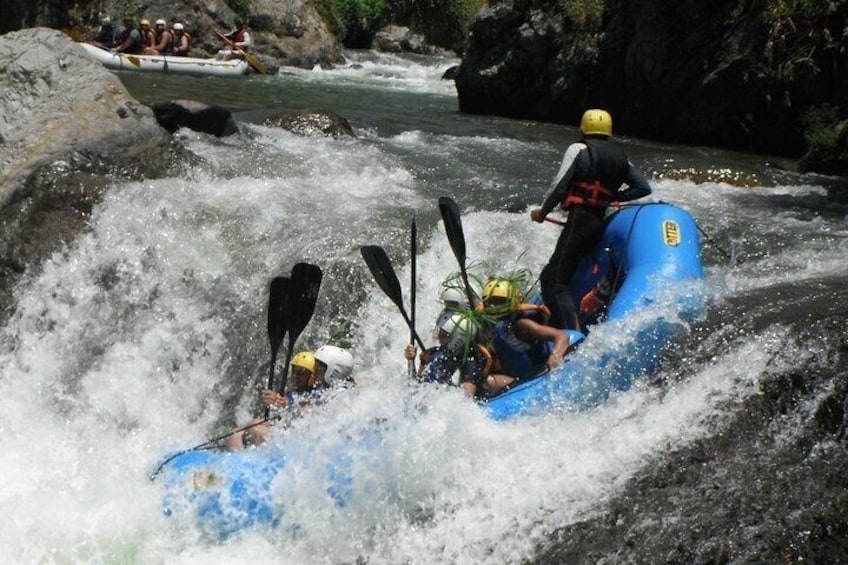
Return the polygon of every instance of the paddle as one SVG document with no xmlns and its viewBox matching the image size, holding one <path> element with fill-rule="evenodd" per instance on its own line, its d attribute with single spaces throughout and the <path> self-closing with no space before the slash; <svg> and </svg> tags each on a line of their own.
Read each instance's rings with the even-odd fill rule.
<svg viewBox="0 0 848 565">
<path fill-rule="evenodd" d="M 215 30 L 215 33 L 235 50 L 243 55 L 248 64 L 256 70 L 260 74 L 267 74 L 268 70 L 266 66 L 257 58 L 244 50 L 238 46 L 231 40 L 218 30 Z"/>
<path fill-rule="evenodd" d="M 403 303 L 400 284 L 393 268 L 385 252 L 381 247 L 374 245 L 360 247 L 361 254 L 378 285 L 391 300 L 396 304 L 410 329 L 412 337 L 423 351 L 425 348 L 422 341 L 415 331 L 414 326 L 405 309 Z"/>
<path fill-rule="evenodd" d="M 445 227 L 448 239 L 454 254 L 459 264 L 461 273 L 465 288 L 467 297 L 472 308 L 476 308 L 476 302 L 469 283 L 466 268 L 466 257 L 465 240 L 458 207 L 456 203 L 449 197 L 444 196 L 439 198 L 438 202 L 440 211 Z"/>
<path fill-rule="evenodd" d="M 285 277 L 275 277 L 271 282 L 270 286 L 267 317 L 267 330 L 270 343 L 271 353 L 271 359 L 270 370 L 267 389 L 273 391 L 275 367 L 278 351 L 287 330 L 285 315 L 285 304 L 289 282 L 289 279 Z M 265 418 L 268 418 L 270 409 L 266 407 L 265 414 Z"/>
<path fill-rule="evenodd" d="M 414 214 L 411 222 L 410 243 L 411 276 L 410 289 L 411 296 L 410 303 L 411 316 L 410 333 L 410 342 L 414 342 L 415 336 L 416 298 L 417 275 L 416 274 L 417 240 L 417 229 L 415 216 Z M 409 359 L 409 372 L 411 378 L 415 376 L 415 365 L 414 360 Z"/>
<path fill-rule="evenodd" d="M 285 323 L 289 335 L 287 357 L 283 370 L 283 375 L 278 390 L 281 394 L 285 394 L 285 389 L 289 367 L 293 354 L 294 345 L 300 334 L 311 319 L 316 304 L 322 278 L 322 272 L 319 267 L 306 263 L 297 263 L 292 270 L 288 285 L 288 290 L 283 307 Z"/>
</svg>

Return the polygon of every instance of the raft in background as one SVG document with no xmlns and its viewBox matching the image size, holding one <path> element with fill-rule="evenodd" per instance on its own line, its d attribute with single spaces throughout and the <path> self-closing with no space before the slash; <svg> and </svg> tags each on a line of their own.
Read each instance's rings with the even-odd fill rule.
<svg viewBox="0 0 848 565">
<path fill-rule="evenodd" d="M 117 53 L 86 43 L 78 43 L 86 52 L 90 56 L 111 70 L 123 70 L 143 72 L 153 72 L 205 76 L 240 76 L 248 74 L 251 70 L 250 65 L 244 59 L 218 60 L 213 58 L 209 59 L 176 56 L 148 55 L 141 55 Z"/>
<path fill-rule="evenodd" d="M 703 278 L 697 225 L 685 210 L 666 204 L 648 204 L 623 208 L 609 219 L 604 235 L 591 258 L 582 262 L 571 289 L 577 301 L 608 272 L 622 282 L 608 309 L 606 321 L 624 320 L 641 310 L 649 313 L 635 325 L 637 332 L 619 351 L 605 353 L 600 361 L 587 359 L 579 350 L 571 354 L 571 359 L 556 370 L 520 384 L 482 405 L 482 409 L 495 420 L 547 413 L 562 405 L 591 405 L 605 400 L 611 392 L 628 390 L 637 379 L 655 370 L 660 354 L 672 338 L 686 330 L 682 321 L 690 320 L 704 308 L 700 285 Z M 161 467 L 165 486 L 165 513 L 194 522 L 209 537 L 222 538 L 254 526 L 276 527 L 282 519 L 287 505 L 297 500 L 298 492 L 285 491 L 284 500 L 272 497 L 273 486 L 280 472 L 289 464 L 318 459 L 325 463 L 316 467 L 325 475 L 315 478 L 328 485 L 325 493 L 337 506 L 346 506 L 353 496 L 350 489 L 357 467 L 361 472 L 363 456 L 374 464 L 381 459 L 381 430 L 375 429 L 372 435 L 357 439 L 349 438 L 343 450 L 319 454 L 294 437 L 281 446 L 231 453 L 216 451 L 193 451 L 175 456 Z M 658 308 L 656 315 L 645 308 L 653 304 L 673 307 L 673 318 L 667 308 Z"/>
</svg>

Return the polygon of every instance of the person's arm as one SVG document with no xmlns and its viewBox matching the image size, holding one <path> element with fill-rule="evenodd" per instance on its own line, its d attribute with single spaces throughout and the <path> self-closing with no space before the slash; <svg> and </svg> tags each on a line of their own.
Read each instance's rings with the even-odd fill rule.
<svg viewBox="0 0 848 565">
<path fill-rule="evenodd" d="M 628 188 L 623 190 L 618 191 L 617 197 L 620 202 L 625 202 L 634 200 L 651 194 L 652 190 L 650 185 L 647 180 L 637 168 L 631 163 L 629 163 L 628 173 L 624 181 Z"/>
<path fill-rule="evenodd" d="M 286 396 L 272 390 L 264 390 L 261 394 L 261 399 L 263 406 L 271 407 L 284 408 L 288 405 Z"/>
<path fill-rule="evenodd" d="M 174 55 L 183 55 L 187 54 L 188 46 L 188 40 L 183 33 L 177 40 L 174 50 Z"/>
<path fill-rule="evenodd" d="M 553 348 L 546 362 L 546 369 L 551 370 L 559 365 L 562 358 L 567 351 L 570 344 L 570 341 L 567 335 L 559 329 L 544 325 L 527 318 L 521 318 L 516 324 L 522 331 L 536 340 L 542 342 L 553 341 Z"/>
<path fill-rule="evenodd" d="M 586 149 L 586 145 L 582 143 L 574 143 L 567 148 L 558 172 L 551 184 L 550 190 L 541 207 L 531 211 L 531 219 L 536 222 L 542 223 L 544 219 L 562 200 L 565 196 L 572 180 L 579 169 L 584 166 L 583 160 L 588 160 L 588 152 L 584 151 Z"/>
</svg>

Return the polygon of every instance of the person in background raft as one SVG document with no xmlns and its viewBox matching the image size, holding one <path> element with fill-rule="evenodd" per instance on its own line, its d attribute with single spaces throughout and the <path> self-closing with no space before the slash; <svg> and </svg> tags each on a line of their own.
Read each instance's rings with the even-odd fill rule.
<svg viewBox="0 0 848 565">
<path fill-rule="evenodd" d="M 222 35 L 231 42 L 233 46 L 246 51 L 252 46 L 252 39 L 245 26 L 244 20 L 240 18 L 235 20 L 235 29 L 229 33 Z M 226 48 L 219 51 L 216 55 L 216 59 L 221 60 L 229 60 L 235 58 L 243 58 L 242 54 L 235 49 Z"/>
<path fill-rule="evenodd" d="M 141 33 L 134 26 L 134 19 L 131 17 L 125 17 L 123 20 L 124 28 L 119 37 L 120 44 L 112 49 L 113 52 L 117 52 L 129 54 L 141 54 L 143 50 Z"/>
<path fill-rule="evenodd" d="M 153 31 L 150 27 L 150 21 L 147 19 L 140 19 L 140 32 L 142 40 L 142 49 L 145 54 L 149 49 L 155 45 L 155 35 Z"/>
<path fill-rule="evenodd" d="M 313 352 L 303 351 L 295 355 L 291 360 L 292 371 L 290 387 L 285 396 L 273 390 L 264 390 L 261 394 L 262 406 L 284 411 L 286 425 L 293 419 L 301 416 L 307 411 L 324 403 L 341 390 L 353 388 L 357 385 L 351 375 L 353 368 L 353 357 L 348 351 L 332 345 L 324 345 Z M 273 422 L 255 418 L 247 427 L 231 434 L 227 439 L 227 449 L 231 451 L 241 450 L 250 445 L 258 445 L 264 442 L 270 433 Z"/>
<path fill-rule="evenodd" d="M 154 43 L 150 48 L 146 49 L 144 54 L 149 55 L 171 55 L 173 44 L 173 36 L 166 28 L 166 23 L 164 19 L 157 19 L 155 23 L 154 38 Z"/>
<path fill-rule="evenodd" d="M 101 20 L 101 25 L 92 41 L 90 43 L 100 48 L 110 49 L 119 44 L 118 39 L 120 32 L 112 21 L 109 16 L 104 16 Z"/>
<path fill-rule="evenodd" d="M 569 284 L 582 258 L 590 252 L 603 236 L 605 213 L 610 204 L 638 199 L 651 194 L 651 187 L 645 178 L 628 159 L 623 150 L 609 140 L 612 134 L 612 119 L 609 113 L 600 109 L 590 109 L 583 114 L 580 125 L 581 139 L 567 147 L 559 170 L 541 207 L 530 211 L 532 221 L 541 223 L 558 203 L 567 213 L 567 220 L 552 255 L 540 275 L 542 299 L 551 312 L 550 326 L 580 330 L 580 325 L 569 290 Z M 628 188 L 620 190 L 625 183 Z"/>
<path fill-rule="evenodd" d="M 172 54 L 175 56 L 187 56 L 190 45 L 190 42 L 188 36 L 185 32 L 185 27 L 183 23 L 178 22 L 173 24 L 172 28 L 173 38 L 173 45 Z"/>
</svg>

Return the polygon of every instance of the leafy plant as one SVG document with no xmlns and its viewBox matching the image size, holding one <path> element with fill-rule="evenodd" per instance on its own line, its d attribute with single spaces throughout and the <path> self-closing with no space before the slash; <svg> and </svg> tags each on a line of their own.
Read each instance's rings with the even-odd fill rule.
<svg viewBox="0 0 848 565">
<path fill-rule="evenodd" d="M 561 5 L 565 12 L 568 18 L 582 28 L 586 28 L 590 30 L 596 29 L 600 27 L 603 20 L 603 16 L 607 6 L 607 0 L 561 0 Z"/>
<path fill-rule="evenodd" d="M 811 107 L 805 111 L 801 118 L 801 123 L 803 130 L 803 134 L 809 146 L 810 154 L 823 155 L 832 153 L 836 150 L 838 139 L 836 125 L 840 120 L 840 108 L 826 104 L 824 105 Z"/>
</svg>

